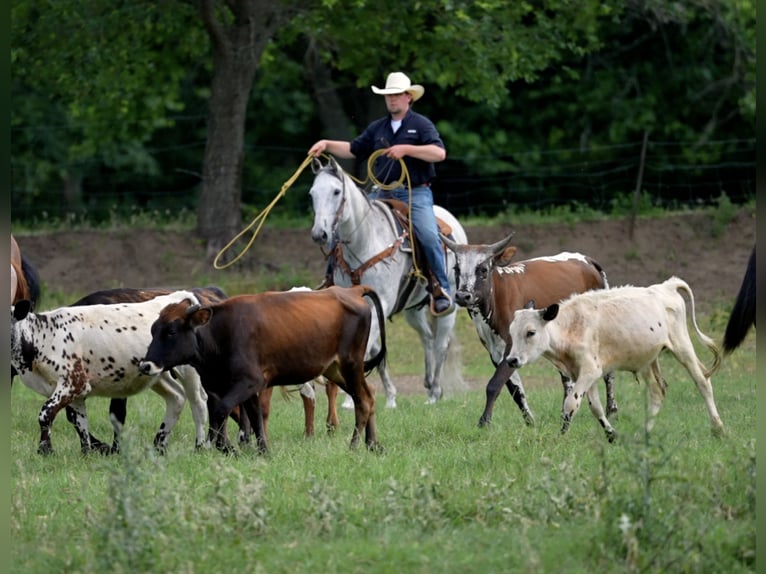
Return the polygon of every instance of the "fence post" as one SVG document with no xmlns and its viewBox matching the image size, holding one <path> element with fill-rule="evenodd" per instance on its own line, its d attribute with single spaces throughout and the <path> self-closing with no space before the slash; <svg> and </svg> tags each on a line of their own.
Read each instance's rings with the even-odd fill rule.
<svg viewBox="0 0 766 574">
<path fill-rule="evenodd" d="M 640 198 L 645 161 L 648 142 L 649 131 L 645 130 L 644 135 L 640 160 L 639 168 L 633 202 L 633 207 L 629 225 L 629 238 L 632 240 L 634 236 L 634 232 L 635 224 L 639 207 Z"/>
</svg>

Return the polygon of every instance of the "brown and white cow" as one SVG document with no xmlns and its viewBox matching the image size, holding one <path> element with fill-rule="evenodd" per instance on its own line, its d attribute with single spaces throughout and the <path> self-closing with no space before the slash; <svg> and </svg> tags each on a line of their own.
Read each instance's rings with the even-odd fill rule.
<svg viewBox="0 0 766 574">
<path fill-rule="evenodd" d="M 722 353 L 715 342 L 701 331 L 697 324 L 693 294 L 687 283 L 675 276 L 662 283 L 646 287 L 625 286 L 575 295 L 560 304 L 553 304 L 543 309 L 523 309 L 516 312 L 509 329 L 513 343 L 506 359 L 511 367 L 520 368 L 543 356 L 574 381 L 573 390 L 565 397 L 562 408 L 563 434 L 567 430 L 572 418 L 580 407 L 583 396 L 587 394 L 592 412 L 602 425 L 610 442 L 614 440 L 615 432 L 605 415 L 594 382 L 606 372 L 615 370 L 631 372 L 645 380 L 649 390 L 650 401 L 646 430 L 650 431 L 665 396 L 667 384 L 661 375 L 658 357 L 666 349 L 678 359 L 691 375 L 706 404 L 714 433 L 723 433 L 723 425 L 715 405 L 710 377 L 720 366 Z M 697 356 L 687 326 L 686 302 L 681 292 L 685 293 L 690 301 L 692 324 L 699 339 L 713 354 L 713 364 L 708 370 Z"/>
<path fill-rule="evenodd" d="M 467 309 L 479 336 L 496 369 L 486 387 L 486 404 L 478 425 L 485 426 L 491 422 L 494 403 L 505 385 L 521 411 L 526 424 L 534 424 L 534 418 L 528 405 L 521 377 L 504 359 L 510 347 L 511 341 L 508 329 L 515 311 L 522 308 L 532 299 L 541 307 L 558 302 L 575 293 L 608 287 L 605 271 L 593 258 L 577 253 L 563 252 L 553 256 L 535 258 L 512 263 L 517 248 L 508 245 L 515 234 L 511 234 L 492 245 L 476 244 L 458 245 L 442 235 L 443 242 L 457 255 L 457 289 L 454 297 L 456 304 Z M 608 373 L 604 375 L 607 391 L 607 408 L 609 415 L 618 412 L 613 390 L 613 375 Z M 563 373 L 561 377 L 565 395 L 571 386 L 571 381 Z"/>
<path fill-rule="evenodd" d="M 372 319 L 371 308 L 364 297 L 371 299 L 375 306 L 379 325 L 384 326 L 384 314 L 377 294 L 370 287 L 364 285 L 349 288 L 333 287 L 318 291 L 269 292 L 235 296 L 215 305 L 199 306 L 188 300 L 166 306 L 152 327 L 152 339 L 141 365 L 142 372 L 156 374 L 178 365 L 191 364 L 197 369 L 208 394 L 219 399 L 211 411 L 211 427 L 216 433 L 216 447 L 225 452 L 233 450 L 223 432 L 223 423 L 234 406 L 244 402 L 256 430 L 259 449 L 267 451 L 268 443 L 257 395 L 270 387 L 294 384 L 313 379 L 321 375 L 336 383 L 353 398 L 355 407 L 355 427 L 350 446 L 356 446 L 364 431 L 367 448 L 377 449 L 374 395 L 365 378 L 365 373 L 385 360 L 385 333 L 381 330 L 381 349 L 370 361 L 364 361 Z"/>
<path fill-rule="evenodd" d="M 68 306 L 72 307 L 124 303 L 136 303 L 146 301 L 162 295 L 168 295 L 177 289 L 155 288 L 138 288 L 122 287 L 111 289 L 101 290 L 87 294 Z M 111 447 L 99 440 L 91 434 L 88 441 L 81 442 L 82 451 L 93 450 L 103 453 L 114 453 L 119 452 L 119 433 L 125 423 L 127 414 L 127 397 L 115 397 L 110 400 L 109 411 L 109 417 L 114 429 L 114 435 Z M 227 297 L 226 293 L 217 286 L 208 286 L 188 289 L 203 303 L 211 303 L 221 301 Z M 77 412 L 70 406 L 66 406 L 66 415 L 69 422 L 77 428 Z M 247 434 L 249 425 L 245 424 L 241 432 Z M 244 422 L 248 422 L 245 417 Z"/>
<path fill-rule="evenodd" d="M 52 452 L 50 433 L 56 415 L 63 408 L 71 405 L 75 412 L 75 425 L 82 443 L 89 445 L 90 437 L 84 400 L 89 396 L 126 397 L 150 388 L 166 400 L 165 416 L 153 443 L 161 451 L 166 448 L 169 434 L 176 423 L 188 398 L 196 428 L 196 447 L 206 443 L 208 416 L 206 396 L 197 373 L 192 367 L 182 366 L 170 373 L 149 376 L 139 371 L 139 362 L 151 340 L 151 326 L 161 309 L 173 302 L 187 299 L 197 302 L 196 295 L 189 291 L 179 291 L 143 302 L 61 308 L 39 314 L 31 313 L 29 300 L 23 300 L 11 307 L 11 363 L 25 385 L 47 397 L 39 412 L 40 436 L 38 451 L 43 455 Z"/>
</svg>

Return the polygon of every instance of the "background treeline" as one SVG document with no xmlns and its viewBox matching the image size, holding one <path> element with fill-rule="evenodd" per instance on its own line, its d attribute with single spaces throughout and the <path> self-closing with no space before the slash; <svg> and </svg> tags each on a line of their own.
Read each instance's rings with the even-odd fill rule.
<svg viewBox="0 0 766 574">
<path fill-rule="evenodd" d="M 448 160 L 439 166 L 435 189 L 439 202 L 460 214 L 493 214 L 515 206 L 541 209 L 561 205 L 581 205 L 608 210 L 630 201 L 642 165 L 643 200 L 658 205 L 709 203 L 724 194 L 737 203 L 755 196 L 755 4 L 748 0 L 690 0 L 674 3 L 653 0 L 510 2 L 392 2 L 390 7 L 364 1 L 196 1 L 131 2 L 62 0 L 56 3 L 14 0 L 12 11 L 12 214 L 15 222 L 75 214 L 94 221 L 136 209 L 204 212 L 232 209 L 236 216 L 217 232 L 227 238 L 241 220 L 266 205 L 303 160 L 310 145 L 319 137 L 350 138 L 384 110 L 383 99 L 371 93 L 369 85 L 383 85 L 387 72 L 400 69 L 427 89 L 415 108 L 435 120 L 448 147 Z M 311 176 L 305 175 L 279 205 L 282 213 L 301 214 L 310 209 L 306 192 Z M 345 165 L 362 177 L 364 166 Z"/>
</svg>

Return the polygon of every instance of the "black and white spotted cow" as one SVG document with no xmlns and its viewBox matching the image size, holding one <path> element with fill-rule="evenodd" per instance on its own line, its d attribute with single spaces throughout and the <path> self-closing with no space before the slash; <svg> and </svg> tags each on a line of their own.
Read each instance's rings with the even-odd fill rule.
<svg viewBox="0 0 766 574">
<path fill-rule="evenodd" d="M 183 300 L 197 301 L 196 295 L 189 291 L 178 291 L 143 302 L 62 308 L 42 313 L 31 313 L 29 301 L 24 300 L 11 307 L 11 363 L 26 386 L 47 397 L 39 412 L 40 436 L 38 451 L 42 454 L 52 453 L 51 428 L 55 417 L 62 408 L 71 406 L 75 413 L 74 422 L 84 450 L 90 441 L 85 403 L 88 396 L 127 397 L 150 388 L 164 398 L 166 403 L 166 414 L 153 442 L 161 452 L 167 447 L 168 438 L 182 411 L 185 401 L 189 400 L 196 429 L 196 447 L 206 444 L 208 418 L 207 397 L 194 367 L 182 365 L 170 371 L 152 375 L 141 374 L 138 367 L 152 338 L 151 325 L 165 306 Z"/>
</svg>

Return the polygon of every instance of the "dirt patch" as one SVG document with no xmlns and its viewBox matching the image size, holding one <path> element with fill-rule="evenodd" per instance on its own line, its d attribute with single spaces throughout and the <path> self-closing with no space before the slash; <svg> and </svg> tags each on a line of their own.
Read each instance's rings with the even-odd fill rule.
<svg viewBox="0 0 766 574">
<path fill-rule="evenodd" d="M 467 227 L 470 243 L 493 243 L 513 231 L 518 260 L 565 251 L 578 251 L 590 255 L 603 265 L 612 286 L 627 284 L 644 285 L 662 281 L 672 275 L 678 275 L 690 284 L 701 308 L 735 297 L 756 237 L 755 210 L 740 210 L 719 235 L 714 234 L 713 216 L 698 214 L 679 215 L 660 219 L 638 220 L 633 239 L 628 238 L 628 221 L 617 220 L 569 225 Z M 40 235 L 16 235 L 22 250 L 36 265 L 45 288 L 77 296 L 101 289 L 123 286 L 187 286 L 215 280 L 219 273 L 229 277 L 256 273 L 263 276 L 287 267 L 301 270 L 320 282 L 324 269 L 324 260 L 319 248 L 311 240 L 307 229 L 279 230 L 264 228 L 240 264 L 224 271 L 217 271 L 206 259 L 204 245 L 192 232 L 160 231 L 100 231 L 62 232 Z"/>
</svg>

